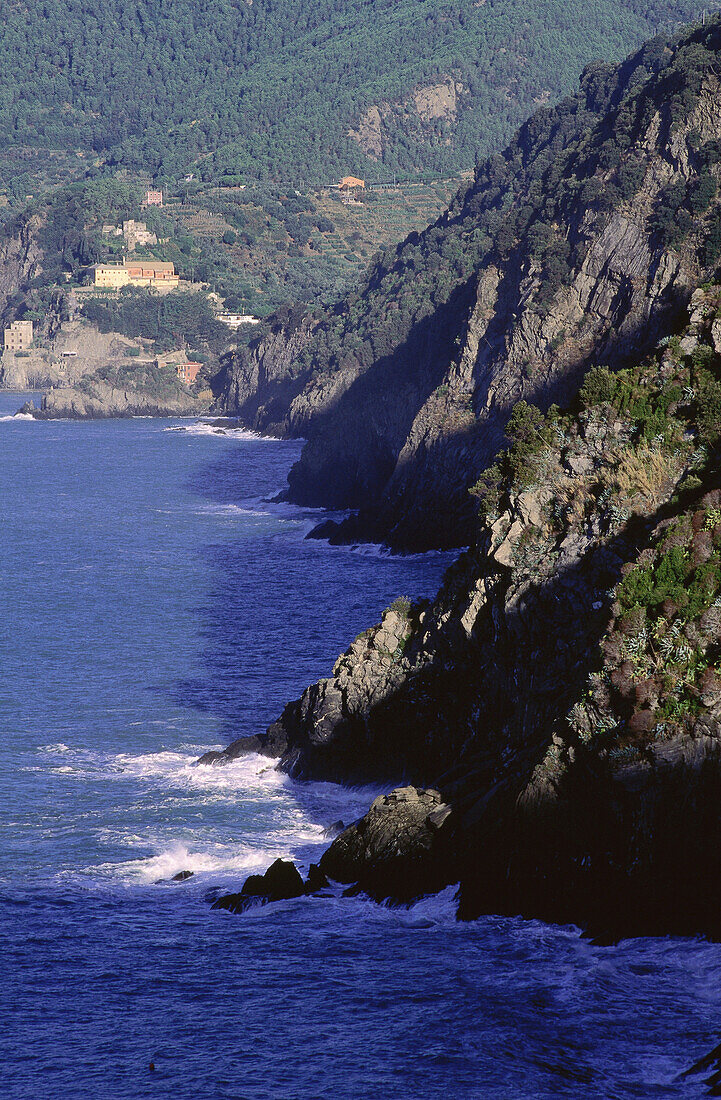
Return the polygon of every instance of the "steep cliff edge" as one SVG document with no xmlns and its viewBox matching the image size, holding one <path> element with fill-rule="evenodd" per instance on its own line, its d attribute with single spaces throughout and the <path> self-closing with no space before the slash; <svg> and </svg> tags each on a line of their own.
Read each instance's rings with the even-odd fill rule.
<svg viewBox="0 0 721 1100">
<path fill-rule="evenodd" d="M 532 117 L 505 152 L 478 166 L 474 180 L 438 222 L 374 264 L 361 290 L 334 309 L 307 320 L 303 345 L 294 347 L 289 377 L 282 325 L 264 345 L 261 371 L 266 378 L 286 378 L 284 431 L 309 439 L 289 478 L 289 497 L 297 503 L 361 509 L 361 516 L 349 524 L 348 537 L 371 536 L 402 550 L 464 544 L 472 539 L 473 519 L 466 491 L 504 442 L 504 426 L 516 402 L 525 398 L 541 407 L 568 402 L 591 365 L 629 361 L 649 347 L 684 306 L 690 292 L 717 258 L 721 242 L 718 207 L 721 27 L 717 21 L 668 43 L 657 39 L 620 66 L 594 65 L 583 74 L 580 94 Z M 254 374 L 244 361 L 231 365 L 225 388 L 233 412 L 233 387 L 239 384 L 256 428 L 279 424 L 279 404 L 267 415 L 253 394 Z"/>
<path fill-rule="evenodd" d="M 721 750 L 721 286 L 707 286 L 692 294 L 690 323 L 635 366 L 615 373 L 598 367 L 588 375 L 572 414 L 553 409 L 545 416 L 521 402 L 508 425 L 513 444 L 473 487 L 480 510 L 478 539 L 449 571 L 437 599 L 427 606 L 399 601 L 339 659 L 331 677 L 308 688 L 261 738 L 232 745 L 221 760 L 253 747 L 281 757 L 281 767 L 300 778 L 408 780 L 437 788 L 446 805 L 438 834 L 446 882 L 461 881 L 460 913 L 510 912 L 583 923 L 604 936 L 668 931 L 720 934 Z M 427 888 L 438 888 L 439 861 L 433 857 Z M 354 877 L 368 879 L 367 852 Z M 340 850 L 353 852 L 352 835 Z"/>
<path fill-rule="evenodd" d="M 247 347 L 242 347 L 225 357 L 224 365 L 214 382 L 216 393 L 216 405 L 220 411 L 232 411 L 254 430 L 261 430 L 267 434 L 288 434 L 287 414 L 290 404 L 309 380 L 309 372 L 299 360 L 317 328 L 317 322 L 303 308 L 280 310 L 264 325 L 261 335 L 252 340 Z"/>
<path fill-rule="evenodd" d="M 36 215 L 18 216 L 4 228 L 0 240 L 0 319 L 5 319 L 12 311 L 13 300 L 29 287 L 30 283 L 42 270 L 43 253 L 38 240 L 38 232 L 41 222 Z"/>
</svg>

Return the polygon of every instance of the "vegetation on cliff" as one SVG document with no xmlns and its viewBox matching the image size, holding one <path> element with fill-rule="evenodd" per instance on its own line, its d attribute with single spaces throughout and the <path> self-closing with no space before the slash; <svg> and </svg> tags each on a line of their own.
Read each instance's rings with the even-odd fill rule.
<svg viewBox="0 0 721 1100">
<path fill-rule="evenodd" d="M 114 362 L 83 376 L 72 386 L 60 386 L 53 388 L 43 397 L 40 410 L 35 410 L 32 403 L 24 408 L 39 419 L 52 418 L 89 419 L 143 415 L 171 417 L 200 415 L 208 410 L 210 393 L 200 390 L 201 376 L 192 390 L 179 380 L 173 368 L 156 366 L 150 362 L 136 363 L 132 357 L 129 362 Z"/>
<path fill-rule="evenodd" d="M 98 262 L 118 263 L 127 252 L 127 243 L 107 226 L 120 228 L 125 220 L 141 220 L 158 239 L 153 246 L 135 246 L 134 255 L 153 254 L 156 258 L 172 262 L 182 278 L 203 284 L 223 298 L 227 309 L 262 317 L 288 302 L 335 301 L 353 285 L 378 247 L 403 238 L 410 230 L 423 228 L 443 211 L 460 184 L 458 178 L 366 193 L 361 204 L 342 205 L 340 193 L 325 188 L 307 189 L 302 192 L 268 182 L 245 188 L 217 187 L 197 181 L 182 184 L 165 193 L 163 208 L 143 206 L 143 187 L 117 176 L 104 175 L 60 187 L 32 202 L 20 216 L 8 216 L 4 233 L 11 236 L 28 211 L 42 222 L 37 238 L 45 259 L 36 291 L 82 277 L 86 265 Z"/>
<path fill-rule="evenodd" d="M 518 404 L 509 426 L 510 443 L 474 487 L 478 528 L 474 545 L 451 567 L 434 602 L 388 608 L 381 624 L 360 636 L 337 662 L 331 677 L 311 686 L 252 747 L 281 757 L 281 766 L 297 776 L 409 781 L 438 788 L 448 808 L 436 833 L 423 832 L 430 849 L 414 889 L 434 889 L 442 866 L 446 881 L 460 880 L 460 914 L 504 911 L 582 923 L 604 936 L 669 931 L 720 934 L 716 872 L 721 832 L 718 804 L 721 775 L 721 288 L 715 282 L 693 292 L 687 325 L 617 373 L 603 367 L 590 372 L 569 410 Z M 362 881 L 371 892 L 394 894 L 370 852 L 343 874 Z M 246 751 L 241 741 L 228 754 Z"/>
</svg>

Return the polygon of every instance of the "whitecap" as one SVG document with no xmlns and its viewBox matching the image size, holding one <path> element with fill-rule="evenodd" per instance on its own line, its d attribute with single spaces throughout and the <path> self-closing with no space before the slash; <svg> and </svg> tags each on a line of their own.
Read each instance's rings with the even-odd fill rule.
<svg viewBox="0 0 721 1100">
<path fill-rule="evenodd" d="M 211 436 L 242 441 L 265 442 L 271 443 L 276 442 L 287 442 L 276 437 L 264 435 L 246 428 L 238 427 L 236 422 L 228 420 L 227 427 L 220 418 L 213 422 L 200 421 L 185 425 L 177 424 L 166 427 L 161 430 L 168 432 L 182 432 L 192 436 Z"/>
<path fill-rule="evenodd" d="M 222 505 L 208 505 L 199 509 L 195 514 L 200 515 L 209 515 L 227 518 L 238 517 L 242 516 L 247 517 L 268 517 L 272 514 L 268 511 L 262 511 L 255 508 L 245 508 L 240 505 L 230 504 Z"/>
<path fill-rule="evenodd" d="M 183 871 L 191 871 L 194 875 L 241 876 L 264 871 L 273 860 L 289 854 L 285 847 L 275 847 L 253 848 L 247 845 L 240 845 L 235 849 L 202 850 L 181 842 L 176 842 L 151 855 L 116 863 L 106 863 L 86 870 L 108 878 L 125 880 L 129 883 L 150 884 L 172 881 L 173 877 Z"/>
<path fill-rule="evenodd" d="M 190 870 L 207 884 L 208 875 L 220 875 L 236 884 L 247 874 L 264 871 L 277 858 L 291 859 L 304 872 L 328 844 L 327 827 L 341 819 L 346 824 L 365 813 L 378 789 L 349 789 L 328 783 L 298 783 L 277 769 L 273 760 L 251 753 L 225 765 L 197 765 L 197 752 L 167 750 L 140 754 L 77 751 L 70 766 L 48 768 L 51 773 L 73 780 L 101 778 L 114 784 L 132 783 L 130 800 L 119 790 L 120 821 L 102 832 L 104 842 L 118 848 L 119 859 L 83 869 L 81 876 L 141 884 L 171 878 L 180 871 Z M 228 829 L 227 816 L 216 819 L 209 808 L 239 807 L 238 830 Z M 129 860 L 121 857 L 128 849 L 136 850 Z M 128 815 L 134 822 L 146 820 L 146 825 L 129 824 Z M 153 811 L 146 819 L 150 797 Z"/>
</svg>

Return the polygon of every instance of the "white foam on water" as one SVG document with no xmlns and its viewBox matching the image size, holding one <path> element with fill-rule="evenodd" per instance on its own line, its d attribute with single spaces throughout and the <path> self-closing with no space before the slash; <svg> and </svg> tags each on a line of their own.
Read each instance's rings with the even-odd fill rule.
<svg viewBox="0 0 721 1100">
<path fill-rule="evenodd" d="M 222 766 L 205 766 L 196 764 L 197 756 L 189 752 L 173 751 L 169 750 L 137 755 L 122 753 L 111 756 L 119 773 L 138 778 L 162 778 L 169 786 L 206 790 L 231 790 L 240 793 L 258 792 L 262 781 L 263 793 L 281 788 L 286 778 L 276 770 L 273 763 L 269 758 L 255 754 L 249 754 Z"/>
<path fill-rule="evenodd" d="M 172 425 L 161 429 L 167 432 L 183 432 L 192 436 L 208 436 L 245 441 L 275 443 L 284 441 L 272 436 L 265 436 L 245 428 L 234 426 L 230 421 L 226 427 L 219 422 L 212 423 L 200 421 L 184 425 Z"/>
<path fill-rule="evenodd" d="M 288 857 L 288 853 L 283 846 L 260 848 L 240 845 L 235 849 L 199 850 L 182 842 L 175 842 L 153 855 L 116 863 L 106 863 L 86 869 L 87 872 L 114 880 L 122 880 L 127 884 L 152 884 L 172 881 L 173 877 L 183 871 L 191 871 L 195 876 L 212 874 L 217 878 L 236 877 L 264 871 L 273 860 L 280 857 Z"/>
<path fill-rule="evenodd" d="M 294 538 L 302 540 L 325 518 L 337 519 L 341 514 L 320 509 L 309 508 L 282 501 L 271 500 L 266 498 L 252 498 L 239 503 L 207 504 L 195 510 L 195 514 L 223 520 L 235 520 L 244 521 L 258 519 L 275 521 L 278 525 L 278 533 L 292 533 Z M 325 553 L 328 549 L 328 542 L 319 539 L 318 544 Z"/>
<path fill-rule="evenodd" d="M 35 421 L 35 417 L 31 414 L 27 413 L 15 413 L 17 414 L 0 416 L 0 422 Z"/>
<path fill-rule="evenodd" d="M 447 560 L 449 564 L 454 560 L 467 548 L 462 546 L 456 550 L 432 550 L 415 553 L 399 554 L 384 545 L 373 543 L 354 542 L 331 545 L 328 539 L 323 538 L 310 540 L 324 547 L 328 547 L 333 551 L 349 553 L 363 557 L 384 561 L 401 558 L 405 560 L 423 562 L 430 562 Z M 328 518 L 336 519 L 336 515 L 329 515 Z"/>
<path fill-rule="evenodd" d="M 245 507 L 234 504 L 219 504 L 217 505 L 207 505 L 197 510 L 195 514 L 200 515 L 204 515 L 215 516 L 223 518 L 246 517 L 260 517 L 267 518 L 272 516 L 271 511 Z"/>
<path fill-rule="evenodd" d="M 37 770 L 51 773 L 60 780 L 115 784 L 132 783 L 130 799 L 121 790 L 112 799 L 126 822 L 97 831 L 98 839 L 122 851 L 136 850 L 133 856 L 85 867 L 80 876 L 140 884 L 153 883 L 188 869 L 205 881 L 210 874 L 237 882 L 240 876 L 264 871 L 277 858 L 293 859 L 304 872 L 329 842 L 327 827 L 341 820 L 346 824 L 365 813 L 377 789 L 348 789 L 329 783 L 297 783 L 277 770 L 273 760 L 253 753 L 223 765 L 197 765 L 197 756 L 206 746 L 137 754 L 92 752 L 57 743 L 38 750 L 46 759 Z M 228 807 L 238 807 L 238 829 L 229 831 L 227 821 Z M 127 814 L 136 819 L 128 832 Z"/>
</svg>

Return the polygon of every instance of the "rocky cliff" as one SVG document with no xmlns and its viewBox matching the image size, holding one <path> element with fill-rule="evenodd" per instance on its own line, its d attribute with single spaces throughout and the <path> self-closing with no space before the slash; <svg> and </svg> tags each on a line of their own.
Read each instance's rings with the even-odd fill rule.
<svg viewBox="0 0 721 1100">
<path fill-rule="evenodd" d="M 264 737 L 235 743 L 220 760 L 254 748 L 280 757 L 282 767 L 297 777 L 408 782 L 438 788 L 445 812 L 430 826 L 425 811 L 408 847 L 416 891 L 438 888 L 439 881 L 460 882 L 460 913 L 510 912 L 583 923 L 603 936 L 670 931 L 721 934 L 719 877 L 721 765 L 721 486 L 721 287 L 711 284 L 692 293 L 689 323 L 630 368 L 590 371 L 570 413 L 553 408 L 545 415 L 521 401 L 507 427 L 512 444 L 472 487 L 478 514 L 475 544 L 450 568 L 438 597 L 426 606 L 399 600 L 339 658 L 332 673 L 290 704 Z M 381 859 L 393 814 L 398 813 L 398 859 L 405 850 L 407 799 L 384 803 L 378 852 L 371 843 L 379 811 L 334 846 L 323 867 L 330 875 L 337 855 L 344 881 L 356 879 L 378 894 L 396 894 Z M 425 854 L 417 863 L 418 836 Z"/>
<path fill-rule="evenodd" d="M 721 27 L 717 21 L 671 41 L 656 40 L 620 66 L 595 65 L 584 72 L 579 95 L 534 115 L 503 154 L 479 165 L 473 181 L 438 222 L 377 261 L 360 291 L 332 310 L 307 321 L 299 343 L 297 318 L 286 340 L 281 324 L 250 365 L 243 357 L 229 364 L 224 392 L 230 409 L 251 408 L 253 426 L 277 425 L 285 401 L 283 430 L 309 439 L 289 479 L 291 500 L 361 510 L 347 529 L 347 538 L 374 537 L 402 550 L 462 544 L 472 539 L 473 518 L 466 491 L 504 442 L 504 427 L 515 404 L 523 398 L 543 408 L 570 401 L 584 373 L 593 365 L 629 362 L 651 345 L 682 310 L 691 290 L 716 261 L 721 245 L 717 196 L 719 171 Z M 268 415 L 262 410 L 268 382 L 270 377 L 280 397 Z"/>
<path fill-rule="evenodd" d="M 278 311 L 263 327 L 263 332 L 248 345 L 227 356 L 223 368 L 215 380 L 217 407 L 221 410 L 231 410 L 254 430 L 261 430 L 267 434 L 287 434 L 289 430 L 286 420 L 289 405 L 300 392 L 309 379 L 309 372 L 298 360 L 311 339 L 317 323 L 304 309 Z"/>
<path fill-rule="evenodd" d="M 43 255 L 37 236 L 41 220 L 35 215 L 19 216 L 5 226 L 0 237 L 0 319 L 4 321 L 14 319 L 13 305 L 20 295 L 29 288 L 29 284 L 42 270 Z"/>
<path fill-rule="evenodd" d="M 39 410 L 25 406 L 37 419 L 94 419 L 146 415 L 170 417 L 199 415 L 208 411 L 211 400 L 195 394 L 177 378 L 171 368 L 157 368 L 151 363 L 112 361 L 81 377 L 73 384 L 52 389 L 44 396 Z"/>
<path fill-rule="evenodd" d="M 58 300 L 56 309 L 46 325 L 39 327 L 40 336 L 29 351 L 19 353 L 3 352 L 0 356 L 0 387 L 16 390 L 63 388 L 74 386 L 83 378 L 111 364 L 117 366 L 146 351 L 141 342 L 115 333 L 101 333 L 95 325 L 76 317 L 69 319 L 66 303 Z"/>
</svg>

